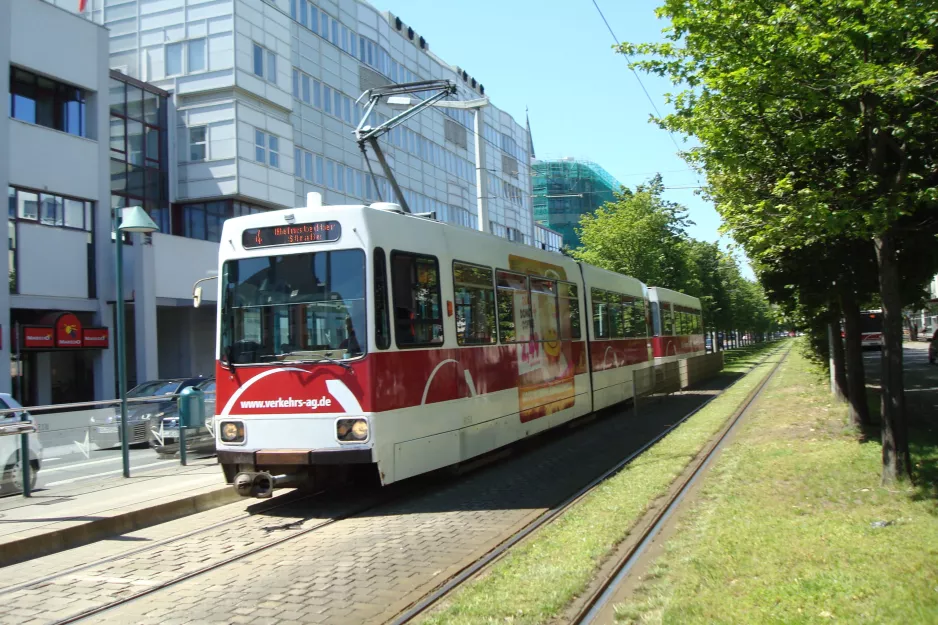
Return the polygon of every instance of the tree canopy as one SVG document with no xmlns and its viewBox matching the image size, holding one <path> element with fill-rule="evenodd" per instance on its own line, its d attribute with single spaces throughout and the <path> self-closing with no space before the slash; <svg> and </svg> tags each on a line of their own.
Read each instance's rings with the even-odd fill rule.
<svg viewBox="0 0 938 625">
<path fill-rule="evenodd" d="M 764 333 L 776 326 L 776 314 L 772 310 L 760 285 L 744 278 L 735 259 L 716 244 L 693 239 L 686 232 L 690 224 L 685 207 L 663 199 L 664 183 L 659 175 L 632 190 L 625 188 L 615 194 L 615 200 L 582 217 L 578 231 L 582 247 L 572 251 L 573 257 L 590 264 L 638 278 L 650 286 L 659 286 L 687 293 L 700 299 L 706 328 L 713 330 L 736 330 Z"/>
<path fill-rule="evenodd" d="M 933 261 L 934 236 L 922 238 L 922 232 L 935 234 L 938 192 L 938 54 L 938 4 L 886 0 L 666 0 L 657 13 L 671 22 L 664 43 L 621 45 L 621 53 L 642 57 L 632 66 L 670 79 L 684 90 L 670 98 L 675 112 L 657 121 L 662 127 L 697 138 L 700 145 L 685 152 L 688 162 L 708 176 L 706 195 L 714 201 L 726 228 L 745 249 L 770 294 L 790 293 L 808 315 L 830 314 L 845 296 L 852 305 L 875 291 L 885 313 L 882 387 L 884 481 L 900 479 L 911 471 L 905 431 L 902 371 L 902 307 L 938 268 Z M 903 275 L 902 264 L 917 249 L 926 260 Z M 868 251 L 851 256 L 850 249 L 866 244 Z M 870 283 L 870 258 L 877 282 Z"/>
</svg>

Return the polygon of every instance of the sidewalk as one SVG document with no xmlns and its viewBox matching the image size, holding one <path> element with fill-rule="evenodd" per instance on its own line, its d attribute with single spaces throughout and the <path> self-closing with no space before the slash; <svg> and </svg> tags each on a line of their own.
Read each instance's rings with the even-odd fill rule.
<svg viewBox="0 0 938 625">
<path fill-rule="evenodd" d="M 215 458 L 192 461 L 187 467 L 174 466 L 133 474 L 129 479 L 117 476 L 85 481 L 57 488 L 53 492 L 40 490 L 31 497 L 13 496 L 0 499 L 0 567 L 86 544 L 111 536 L 133 531 L 227 504 L 240 499 L 232 487 L 224 483 L 224 478 Z"/>
</svg>

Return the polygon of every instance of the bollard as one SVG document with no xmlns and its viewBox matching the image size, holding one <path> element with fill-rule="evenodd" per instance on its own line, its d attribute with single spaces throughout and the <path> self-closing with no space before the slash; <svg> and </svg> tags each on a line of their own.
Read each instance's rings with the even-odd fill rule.
<svg viewBox="0 0 938 625">
<path fill-rule="evenodd" d="M 181 392 L 177 401 L 179 418 L 178 419 L 180 454 L 180 461 L 184 467 L 187 463 L 186 440 L 186 429 L 190 427 L 201 427 L 205 424 L 204 403 L 204 392 L 194 387 L 187 387 Z"/>
<path fill-rule="evenodd" d="M 23 497 L 31 497 L 31 471 L 29 451 L 29 433 L 25 432 L 20 435 L 21 441 L 20 459 L 23 487 Z M 27 415 L 21 415 L 21 421 L 28 421 Z"/>
<path fill-rule="evenodd" d="M 182 466 L 187 466 L 186 434 L 186 429 L 180 419 L 179 426 L 179 434 L 180 456 L 180 461 Z"/>
</svg>

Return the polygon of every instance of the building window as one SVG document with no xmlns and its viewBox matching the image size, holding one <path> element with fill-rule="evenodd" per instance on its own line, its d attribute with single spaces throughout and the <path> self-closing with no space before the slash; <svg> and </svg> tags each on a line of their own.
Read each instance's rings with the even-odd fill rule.
<svg viewBox="0 0 938 625">
<path fill-rule="evenodd" d="M 259 130 L 255 130 L 255 161 L 266 164 L 266 134 Z"/>
<path fill-rule="evenodd" d="M 10 117 L 26 122 L 44 126 L 82 137 L 87 137 L 85 94 L 82 89 L 49 79 L 15 67 L 10 70 Z"/>
<path fill-rule="evenodd" d="M 189 40 L 187 47 L 188 58 L 187 61 L 188 73 L 203 71 L 207 68 L 206 49 L 206 40 L 203 38 Z"/>
<path fill-rule="evenodd" d="M 184 236 L 195 239 L 217 242 L 220 242 L 223 222 L 230 216 L 229 201 L 222 201 L 188 204 L 182 206 L 182 217 L 184 225 Z"/>
<path fill-rule="evenodd" d="M 269 82 L 276 84 L 276 54 L 260 45 L 255 43 L 253 46 L 253 73 L 259 77 L 264 78 Z"/>
<path fill-rule="evenodd" d="M 180 42 L 165 45 L 165 72 L 167 77 L 177 76 L 183 74 L 183 44 Z"/>
<path fill-rule="evenodd" d="M 208 159 L 208 143 L 207 139 L 208 131 L 207 126 L 189 127 L 190 161 L 204 161 Z"/>
<path fill-rule="evenodd" d="M 255 161 L 267 164 L 272 167 L 279 168 L 279 138 L 256 129 L 255 132 Z"/>
<path fill-rule="evenodd" d="M 44 225 L 87 231 L 92 231 L 92 216 L 93 202 L 53 194 L 37 192 L 10 186 L 8 190 L 9 204 L 9 218 L 38 223 Z"/>
</svg>

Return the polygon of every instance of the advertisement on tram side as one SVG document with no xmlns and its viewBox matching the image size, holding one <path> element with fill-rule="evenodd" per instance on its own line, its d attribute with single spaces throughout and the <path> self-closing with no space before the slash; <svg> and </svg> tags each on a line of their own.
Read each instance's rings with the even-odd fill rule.
<svg viewBox="0 0 938 625">
<path fill-rule="evenodd" d="M 528 275 L 529 289 L 514 289 L 514 323 L 518 339 L 524 341 L 517 344 L 519 408 L 521 422 L 527 422 L 575 406 L 575 364 L 571 342 L 561 342 L 557 308 L 559 284 L 555 280 L 568 280 L 563 267 L 519 256 L 509 255 L 509 269 Z M 570 317 L 559 320 L 560 324 L 570 325 Z M 570 335 L 568 326 L 566 336 Z"/>
</svg>

